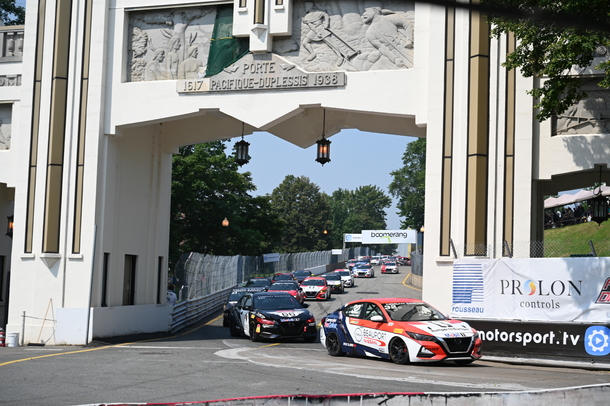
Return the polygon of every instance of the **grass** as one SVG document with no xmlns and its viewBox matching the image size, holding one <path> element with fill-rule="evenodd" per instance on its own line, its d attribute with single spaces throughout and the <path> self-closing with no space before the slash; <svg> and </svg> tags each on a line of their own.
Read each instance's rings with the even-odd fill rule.
<svg viewBox="0 0 610 406">
<path fill-rule="evenodd" d="M 552 257 L 569 257 L 574 254 L 581 255 L 588 254 L 592 251 L 589 242 L 592 241 L 597 256 L 602 257 L 610 257 L 610 221 L 606 221 L 599 225 L 594 222 L 580 224 L 551 229 L 544 230 L 545 252 L 549 249 L 553 249 Z"/>
</svg>

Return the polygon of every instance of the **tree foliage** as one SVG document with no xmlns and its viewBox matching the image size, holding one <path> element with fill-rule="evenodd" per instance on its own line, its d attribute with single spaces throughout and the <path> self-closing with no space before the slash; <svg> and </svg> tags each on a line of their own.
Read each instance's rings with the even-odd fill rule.
<svg viewBox="0 0 610 406">
<path fill-rule="evenodd" d="M 406 219 L 400 223 L 403 228 L 409 228 L 419 230 L 424 224 L 425 192 L 425 173 L 426 141 L 423 137 L 409 143 L 403 156 L 403 167 L 391 173 L 393 180 L 389 186 L 389 190 L 391 195 L 399 199 L 397 206 L 399 210 L 398 214 Z"/>
<path fill-rule="evenodd" d="M 182 147 L 173 158 L 170 245 L 170 263 L 174 263 L 182 253 L 190 251 L 223 256 L 226 242 L 226 255 L 260 255 L 270 251 L 272 244 L 277 242 L 281 228 L 281 220 L 272 212 L 268 196 L 253 197 L 248 193 L 256 189 L 248 172 L 242 174 L 237 171 L 237 165 L 231 156 L 225 154 L 225 144 L 219 141 Z M 224 218 L 229 219 L 229 226 L 225 228 L 222 224 Z"/>
<path fill-rule="evenodd" d="M 17 25 L 23 25 L 25 22 L 25 8 L 21 6 L 17 5 L 15 0 L 0 0 L 0 19 L 4 25 L 8 26 Z"/>
<path fill-rule="evenodd" d="M 279 186 L 274 189 L 270 196 L 272 208 L 284 224 L 278 251 L 286 253 L 317 251 L 329 249 L 329 235 L 323 233 L 330 228 L 331 222 L 330 206 L 327 194 L 321 193 L 319 187 L 304 176 L 297 177 L 288 174 Z"/>
<path fill-rule="evenodd" d="M 517 43 L 517 49 L 507 56 L 506 67 L 512 69 L 519 68 L 524 77 L 549 78 L 543 82 L 542 87 L 533 89 L 529 92 L 537 101 L 535 107 L 539 109 L 537 117 L 541 121 L 562 113 L 578 101 L 586 97 L 586 93 L 580 89 L 580 79 L 572 69 L 583 75 L 594 62 L 594 54 L 598 46 L 610 46 L 610 0 L 482 0 L 482 6 L 499 7 L 513 12 L 507 13 L 491 13 L 487 16 L 493 24 L 493 36 L 508 32 L 514 33 Z M 610 88 L 610 62 L 606 61 L 597 64 L 596 69 L 603 71 L 605 75 L 598 85 L 603 88 Z"/>
<path fill-rule="evenodd" d="M 371 185 L 359 187 L 353 191 L 342 189 L 335 190 L 330 198 L 330 203 L 332 210 L 332 217 L 331 238 L 333 247 L 337 248 L 342 247 L 343 238 L 343 234 L 359 233 L 363 230 L 375 230 L 386 229 L 386 209 L 390 207 L 392 202 L 389 196 L 386 195 L 384 191 L 377 186 Z M 396 246 L 380 245 L 371 247 L 377 252 L 390 253 Z"/>
</svg>

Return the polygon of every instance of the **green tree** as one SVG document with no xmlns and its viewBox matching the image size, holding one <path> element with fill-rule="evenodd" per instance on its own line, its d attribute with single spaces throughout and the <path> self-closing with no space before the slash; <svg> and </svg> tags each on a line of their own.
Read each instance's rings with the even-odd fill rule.
<svg viewBox="0 0 610 406">
<path fill-rule="evenodd" d="M 586 93 L 580 89 L 581 82 L 580 74 L 586 73 L 585 69 L 594 63 L 595 52 L 598 46 L 610 46 L 610 0 L 482 0 L 483 7 L 493 7 L 503 10 L 487 14 L 493 26 L 492 34 L 496 36 L 508 32 L 514 33 L 517 43 L 516 50 L 507 56 L 506 67 L 512 69 L 518 68 L 524 77 L 546 78 L 542 86 L 528 91 L 537 101 L 535 107 L 539 109 L 537 118 L 541 121 L 562 113 L 578 101 L 586 97 Z M 603 88 L 610 88 L 610 62 L 606 61 L 599 64 L 595 67 L 606 74 L 598 85 Z"/>
<path fill-rule="evenodd" d="M 369 185 L 359 187 L 353 191 L 342 189 L 335 190 L 330 198 L 330 203 L 332 210 L 331 240 L 334 248 L 342 247 L 343 233 L 359 233 L 363 230 L 373 230 L 386 229 L 386 209 L 390 207 L 392 202 L 389 196 L 381 189 L 378 186 Z M 390 253 L 395 246 L 382 245 L 370 247 L 379 252 Z"/>
<path fill-rule="evenodd" d="M 287 253 L 317 251 L 329 249 L 329 236 L 323 232 L 329 229 L 331 222 L 330 206 L 327 194 L 321 193 L 319 187 L 304 176 L 298 177 L 287 175 L 280 185 L 274 189 L 271 195 L 271 205 L 274 211 L 284 223 L 281 239 L 278 251 Z"/>
<path fill-rule="evenodd" d="M 15 0 L 0 0 L 0 19 L 6 26 L 19 25 L 23 25 L 25 22 L 25 8 L 21 6 L 17 5 Z"/>
<path fill-rule="evenodd" d="M 403 167 L 391 173 L 393 180 L 389 186 L 390 194 L 399 199 L 398 206 L 400 216 L 406 219 L 400 223 L 403 228 L 409 228 L 418 230 L 424 225 L 425 191 L 425 175 L 426 141 L 423 137 L 409 143 L 403 156 Z"/>
<path fill-rule="evenodd" d="M 238 167 L 232 157 L 225 154 L 225 144 L 221 141 L 181 147 L 178 154 L 173 156 L 170 238 L 170 264 L 174 264 L 183 252 L 195 252 L 220 255 L 225 254 L 225 241 L 227 255 L 259 255 L 268 251 L 272 245 L 278 241 L 281 228 L 281 221 L 272 211 L 268 197 L 253 197 L 248 193 L 256 189 L 248 172 L 242 174 L 236 171 Z M 222 224 L 224 218 L 229 219 L 229 226 L 225 228 Z"/>
</svg>

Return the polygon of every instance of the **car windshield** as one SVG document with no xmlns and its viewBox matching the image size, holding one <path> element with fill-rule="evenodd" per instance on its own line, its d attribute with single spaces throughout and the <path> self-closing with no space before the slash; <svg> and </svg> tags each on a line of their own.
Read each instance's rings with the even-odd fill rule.
<svg viewBox="0 0 610 406">
<path fill-rule="evenodd" d="M 242 298 L 247 292 L 245 291 L 239 291 L 237 292 L 232 292 L 229 297 L 228 301 L 231 302 L 235 302 Z"/>
<path fill-rule="evenodd" d="M 371 269 L 371 265 L 365 264 L 357 264 L 355 267 L 359 269 Z"/>
<path fill-rule="evenodd" d="M 394 303 L 387 303 L 383 304 L 384 309 L 386 310 L 392 320 L 397 321 L 419 321 L 442 320 L 446 319 L 444 315 L 427 304 L 422 302 L 404 303 L 406 302 L 396 302 Z"/>
<path fill-rule="evenodd" d="M 298 270 L 293 272 L 294 276 L 310 276 L 311 274 L 311 272 L 310 271 L 302 270 Z"/>
<path fill-rule="evenodd" d="M 268 289 L 268 291 L 280 291 L 297 290 L 298 288 L 298 284 L 294 283 L 287 283 L 283 282 L 285 283 L 275 283 L 271 285 Z"/>
<path fill-rule="evenodd" d="M 328 280 L 334 280 L 336 281 L 341 279 L 340 275 L 336 274 L 326 274 L 322 276 Z"/>
<path fill-rule="evenodd" d="M 274 310 L 293 309 L 302 307 L 296 299 L 292 296 L 287 294 L 281 295 L 263 295 L 254 297 L 254 308 L 260 310 Z"/>
<path fill-rule="evenodd" d="M 307 279 L 302 282 L 302 285 L 309 286 L 323 286 L 325 285 L 325 281 L 321 279 Z"/>
<path fill-rule="evenodd" d="M 293 280 L 294 278 L 292 274 L 282 274 L 280 275 L 275 275 L 273 279 L 276 280 Z"/>
<path fill-rule="evenodd" d="M 394 262 L 386 262 L 385 265 L 388 266 L 396 266 L 396 263 Z"/>
<path fill-rule="evenodd" d="M 268 286 L 272 283 L 267 279 L 265 278 L 262 278 L 258 279 L 251 279 L 247 282 L 246 286 L 248 287 L 253 286 Z"/>
<path fill-rule="evenodd" d="M 341 276 L 349 276 L 352 274 L 348 271 L 337 271 L 336 273 Z"/>
</svg>

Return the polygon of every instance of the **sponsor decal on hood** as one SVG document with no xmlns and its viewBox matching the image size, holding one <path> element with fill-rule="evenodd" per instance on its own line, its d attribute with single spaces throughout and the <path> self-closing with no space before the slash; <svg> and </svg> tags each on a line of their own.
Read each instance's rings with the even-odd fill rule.
<svg viewBox="0 0 610 406">
<path fill-rule="evenodd" d="M 468 337 L 473 334 L 470 326 L 466 322 L 453 323 L 446 321 L 432 321 L 428 322 L 423 322 L 413 323 L 414 326 L 435 336 L 442 337 Z"/>
</svg>

